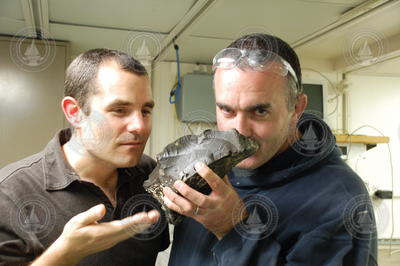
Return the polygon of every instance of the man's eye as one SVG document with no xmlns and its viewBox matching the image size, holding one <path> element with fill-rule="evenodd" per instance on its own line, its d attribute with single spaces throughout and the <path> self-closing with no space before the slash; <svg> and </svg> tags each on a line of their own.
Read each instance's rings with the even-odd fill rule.
<svg viewBox="0 0 400 266">
<path fill-rule="evenodd" d="M 152 110 L 148 109 L 144 109 L 143 111 L 142 109 L 142 114 L 146 116 L 150 116 L 152 114 Z"/>
<path fill-rule="evenodd" d="M 268 114 L 268 110 L 264 108 L 258 108 L 254 110 L 255 114 L 258 116 L 266 116 Z"/>
<path fill-rule="evenodd" d="M 126 114 L 127 110 L 123 108 L 115 108 L 117 109 L 113 109 L 112 112 L 114 112 L 114 113 L 119 115 Z"/>
<path fill-rule="evenodd" d="M 232 114 L 233 112 L 231 109 L 223 107 L 218 108 L 225 114 Z"/>
</svg>

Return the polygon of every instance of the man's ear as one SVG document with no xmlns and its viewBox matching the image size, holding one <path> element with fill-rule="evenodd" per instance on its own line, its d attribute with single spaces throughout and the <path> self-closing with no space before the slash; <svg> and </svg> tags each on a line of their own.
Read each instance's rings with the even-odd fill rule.
<svg viewBox="0 0 400 266">
<path fill-rule="evenodd" d="M 294 115 L 294 116 L 296 120 L 296 124 L 298 120 L 299 120 L 303 113 L 307 105 L 308 101 L 307 95 L 303 93 L 298 96 L 295 106 Z"/>
<path fill-rule="evenodd" d="M 81 109 L 76 99 L 72 97 L 68 96 L 67 96 L 62 99 L 61 106 L 62 109 L 66 118 L 71 125 L 75 128 L 80 128 L 82 117 Z"/>
</svg>

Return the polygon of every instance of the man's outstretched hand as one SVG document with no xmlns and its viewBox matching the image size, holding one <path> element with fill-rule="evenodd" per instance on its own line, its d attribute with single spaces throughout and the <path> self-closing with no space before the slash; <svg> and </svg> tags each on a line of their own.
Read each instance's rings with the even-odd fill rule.
<svg viewBox="0 0 400 266">
<path fill-rule="evenodd" d="M 152 210 L 148 212 L 142 212 L 126 218 L 109 222 L 99 223 L 98 221 L 103 218 L 106 212 L 104 204 L 94 206 L 90 209 L 71 218 L 64 227 L 62 234 L 38 259 L 33 262 L 32 266 L 57 265 L 64 266 L 77 264 L 82 259 L 87 256 L 110 248 L 118 243 L 131 237 L 145 230 L 158 221 L 160 214 L 157 210 Z"/>
</svg>

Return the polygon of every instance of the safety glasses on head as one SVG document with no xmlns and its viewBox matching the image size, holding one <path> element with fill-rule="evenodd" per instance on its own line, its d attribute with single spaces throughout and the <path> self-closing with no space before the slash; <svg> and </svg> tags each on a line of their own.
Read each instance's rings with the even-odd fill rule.
<svg viewBox="0 0 400 266">
<path fill-rule="evenodd" d="M 213 70 L 218 68 L 227 69 L 231 69 L 237 67 L 242 67 L 244 62 L 244 66 L 248 67 L 256 71 L 268 71 L 276 73 L 282 76 L 286 76 L 289 73 L 295 81 L 297 88 L 298 86 L 298 80 L 296 75 L 293 69 L 289 63 L 280 56 L 270 51 L 266 50 L 259 50 L 257 49 L 253 50 L 234 48 L 225 48 L 216 54 L 213 60 Z"/>
</svg>

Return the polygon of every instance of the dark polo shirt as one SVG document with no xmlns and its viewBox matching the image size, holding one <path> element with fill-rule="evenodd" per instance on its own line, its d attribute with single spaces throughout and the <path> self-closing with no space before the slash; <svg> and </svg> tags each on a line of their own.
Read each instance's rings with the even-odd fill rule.
<svg viewBox="0 0 400 266">
<path fill-rule="evenodd" d="M 150 157 L 143 155 L 138 165 L 132 168 L 118 169 L 118 184 L 116 196 L 117 203 L 115 209 L 102 190 L 93 183 L 82 181 L 65 160 L 61 146 L 69 140 L 71 136 L 70 129 L 61 131 L 51 140 L 43 151 L 0 169 L 0 265 L 26 265 L 37 257 L 59 237 L 65 224 L 76 214 L 83 212 L 96 205 L 102 203 L 106 206 L 106 216 L 99 222 L 105 222 L 119 219 L 140 211 L 151 209 L 152 204 L 148 204 L 149 199 L 141 185 L 155 166 L 155 162 Z M 167 248 L 169 244 L 168 227 L 163 219 L 150 231 L 124 241 L 109 249 L 84 258 L 78 265 L 137 265 L 142 266 L 155 264 L 156 257 L 158 252 Z"/>
</svg>

